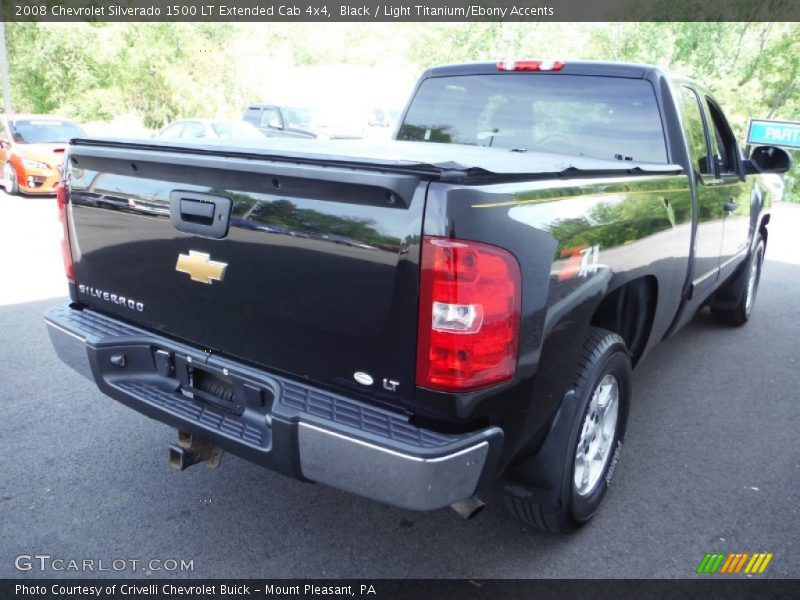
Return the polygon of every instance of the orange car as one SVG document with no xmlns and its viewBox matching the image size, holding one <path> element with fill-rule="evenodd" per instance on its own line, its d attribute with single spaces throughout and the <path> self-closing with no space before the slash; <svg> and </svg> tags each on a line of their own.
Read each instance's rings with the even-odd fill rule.
<svg viewBox="0 0 800 600">
<path fill-rule="evenodd" d="M 60 177 L 60 172 L 67 143 L 71 138 L 85 136 L 85 132 L 73 122 L 55 117 L 31 115 L 0 115 L 0 170 L 2 174 L 2 183 L 7 193 L 14 194 L 21 192 L 28 194 L 53 194 Z"/>
</svg>

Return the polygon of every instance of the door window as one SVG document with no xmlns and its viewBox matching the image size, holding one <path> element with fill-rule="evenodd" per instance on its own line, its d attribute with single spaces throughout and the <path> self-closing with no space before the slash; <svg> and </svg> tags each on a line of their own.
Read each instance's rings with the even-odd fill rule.
<svg viewBox="0 0 800 600">
<path fill-rule="evenodd" d="M 281 128 L 281 123 L 280 116 L 275 108 L 264 108 L 260 118 L 259 125 L 260 127 Z"/>
<path fill-rule="evenodd" d="M 183 130 L 185 124 L 181 122 L 169 126 L 162 131 L 159 137 L 166 139 L 175 139 L 180 137 Z"/>
<path fill-rule="evenodd" d="M 205 128 L 203 124 L 198 122 L 187 122 L 183 131 L 180 138 L 187 139 L 196 139 L 205 137 Z"/>
<path fill-rule="evenodd" d="M 261 108 L 257 106 L 252 106 L 247 108 L 243 117 L 244 121 L 251 123 L 255 125 L 258 125 L 261 112 Z"/>
<path fill-rule="evenodd" d="M 706 175 L 713 175 L 713 166 L 709 158 L 711 151 L 706 130 L 705 122 L 699 98 L 695 92 L 686 86 L 681 86 L 681 109 L 683 125 L 686 133 L 691 162 L 698 173 Z"/>
<path fill-rule="evenodd" d="M 716 160 L 720 170 L 720 174 L 737 174 L 739 166 L 739 154 L 736 140 L 728 123 L 719 107 L 711 98 L 706 98 L 707 105 L 714 134 L 713 139 Z"/>
</svg>

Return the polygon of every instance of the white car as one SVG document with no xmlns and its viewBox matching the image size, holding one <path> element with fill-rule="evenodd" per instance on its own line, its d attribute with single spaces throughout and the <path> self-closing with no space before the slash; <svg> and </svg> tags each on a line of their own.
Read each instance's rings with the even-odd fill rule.
<svg viewBox="0 0 800 600">
<path fill-rule="evenodd" d="M 264 140 L 265 136 L 255 127 L 243 121 L 218 119 L 199 118 L 180 120 L 165 127 L 153 137 L 160 139 L 179 141 L 220 140 Z"/>
</svg>

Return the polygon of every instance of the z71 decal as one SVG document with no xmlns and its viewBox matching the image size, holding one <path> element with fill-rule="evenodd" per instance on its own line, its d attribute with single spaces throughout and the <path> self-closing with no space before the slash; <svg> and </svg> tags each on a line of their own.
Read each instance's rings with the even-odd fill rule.
<svg viewBox="0 0 800 600">
<path fill-rule="evenodd" d="M 559 274 L 559 280 L 562 281 L 577 277 L 584 278 L 596 272 L 599 266 L 599 253 L 600 249 L 599 245 L 589 246 L 583 245 L 577 247 L 565 249 L 561 254 L 561 258 L 570 257 L 565 266 Z"/>
</svg>

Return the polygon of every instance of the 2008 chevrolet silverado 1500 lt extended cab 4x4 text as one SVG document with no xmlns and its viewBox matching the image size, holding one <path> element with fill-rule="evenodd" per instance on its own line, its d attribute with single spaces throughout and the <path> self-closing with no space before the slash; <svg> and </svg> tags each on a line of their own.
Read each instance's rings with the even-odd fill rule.
<svg viewBox="0 0 800 600">
<path fill-rule="evenodd" d="M 428 511 L 451 505 L 467 514 L 481 505 L 475 494 L 493 482 L 501 482 L 509 510 L 523 520 L 555 533 L 576 529 L 596 513 L 620 457 L 632 397 L 631 370 L 652 348 L 708 304 L 715 318 L 735 326 L 748 321 L 756 294 L 767 237 L 770 199 L 757 174 L 788 170 L 791 158 L 780 148 L 758 147 L 744 156 L 720 107 L 703 87 L 652 67 L 614 63 L 522 61 L 437 67 L 423 73 L 393 141 L 383 143 L 268 141 L 257 147 L 194 146 L 151 141 L 76 139 L 70 143 L 59 204 L 65 227 L 64 254 L 72 302 L 49 310 L 45 320 L 61 359 L 95 381 L 104 394 L 179 430 L 179 444 L 170 447 L 170 462 L 179 469 L 198 461 L 217 463 L 222 449 L 295 478 L 325 484 L 400 507 Z"/>
</svg>

